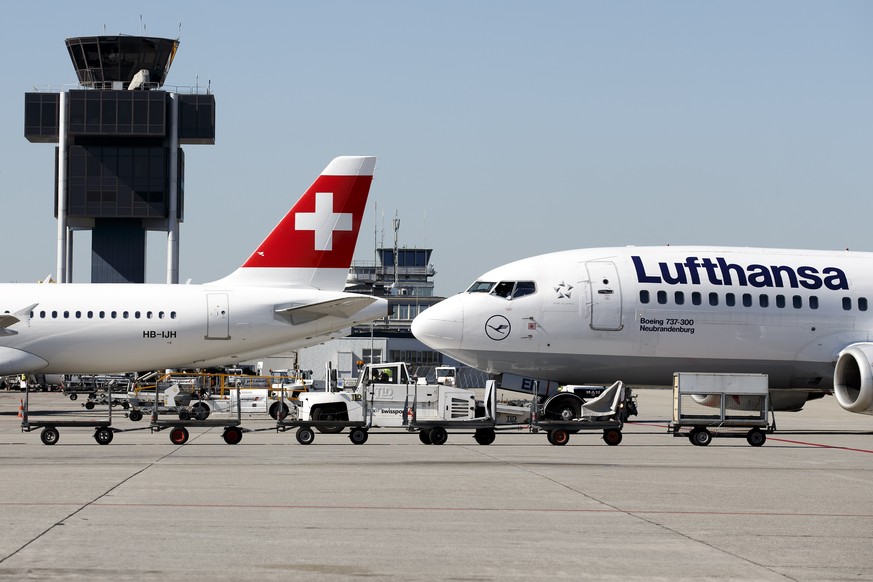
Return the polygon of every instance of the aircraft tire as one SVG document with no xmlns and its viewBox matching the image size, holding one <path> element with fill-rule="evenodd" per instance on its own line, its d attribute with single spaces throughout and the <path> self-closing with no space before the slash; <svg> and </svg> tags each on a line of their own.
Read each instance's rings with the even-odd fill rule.
<svg viewBox="0 0 873 582">
<path fill-rule="evenodd" d="M 58 430 L 54 427 L 48 426 L 41 431 L 40 438 L 43 444 L 49 446 L 53 445 L 57 443 L 59 439 L 59 434 Z"/>
<path fill-rule="evenodd" d="M 269 413 L 270 417 L 275 420 L 284 420 L 288 416 L 289 410 L 287 405 L 283 402 L 275 402 L 270 406 Z"/>
<path fill-rule="evenodd" d="M 419 438 L 422 444 L 429 445 L 433 444 L 430 439 L 429 432 L 428 430 L 420 430 L 419 433 Z"/>
<path fill-rule="evenodd" d="M 143 415 L 141 411 L 137 409 L 134 409 L 129 412 L 128 416 L 129 420 L 136 422 L 142 419 Z"/>
</svg>

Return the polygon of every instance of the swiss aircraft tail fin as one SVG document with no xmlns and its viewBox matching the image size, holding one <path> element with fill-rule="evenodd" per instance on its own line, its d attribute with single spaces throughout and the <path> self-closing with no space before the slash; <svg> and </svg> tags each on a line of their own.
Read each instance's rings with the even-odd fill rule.
<svg viewBox="0 0 873 582">
<path fill-rule="evenodd" d="M 371 184 L 376 158 L 368 156 L 343 156 L 334 159 L 240 268 L 217 283 L 222 285 L 310 287 L 325 290 L 342 291 L 349 271 Z"/>
</svg>

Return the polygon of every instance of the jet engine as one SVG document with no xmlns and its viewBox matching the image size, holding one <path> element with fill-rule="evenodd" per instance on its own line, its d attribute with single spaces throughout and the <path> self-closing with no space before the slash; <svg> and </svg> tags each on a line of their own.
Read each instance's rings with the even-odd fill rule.
<svg viewBox="0 0 873 582">
<path fill-rule="evenodd" d="M 834 395 L 843 409 L 856 413 L 873 415 L 873 343 L 857 343 L 849 346 L 838 354 L 834 375 Z"/>
<path fill-rule="evenodd" d="M 785 412 L 799 412 L 807 401 L 822 397 L 824 393 L 812 393 L 801 390 L 781 389 L 770 389 L 770 403 L 774 411 Z M 742 410 L 756 410 L 761 404 L 757 397 L 751 397 L 739 395 L 729 395 L 730 402 L 726 403 L 735 409 Z M 696 403 L 704 406 L 716 408 L 720 407 L 721 399 L 720 395 L 692 395 L 691 397 Z"/>
</svg>

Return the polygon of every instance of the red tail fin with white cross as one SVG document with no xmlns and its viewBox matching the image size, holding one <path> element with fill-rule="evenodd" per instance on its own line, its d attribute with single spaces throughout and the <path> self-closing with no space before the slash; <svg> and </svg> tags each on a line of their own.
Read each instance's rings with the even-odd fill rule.
<svg viewBox="0 0 873 582">
<path fill-rule="evenodd" d="M 376 157 L 344 156 L 334 159 L 240 268 L 215 284 L 234 286 L 306 286 L 319 289 L 341 291 L 344 287 L 354 252 L 372 180 Z"/>
</svg>

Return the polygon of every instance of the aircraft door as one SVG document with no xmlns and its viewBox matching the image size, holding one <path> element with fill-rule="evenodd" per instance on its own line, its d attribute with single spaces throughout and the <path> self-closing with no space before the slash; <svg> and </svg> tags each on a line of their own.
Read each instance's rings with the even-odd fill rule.
<svg viewBox="0 0 873 582">
<path fill-rule="evenodd" d="M 205 339 L 222 340 L 226 340 L 230 339 L 229 328 L 229 316 L 228 295 L 225 293 L 209 293 L 207 296 L 207 327 Z"/>
<path fill-rule="evenodd" d="M 603 330 L 616 331 L 622 329 L 622 301 L 620 284 L 616 264 L 610 261 L 592 261 L 586 263 L 589 279 L 591 301 L 590 306 L 590 328 L 597 330 Z"/>
</svg>

